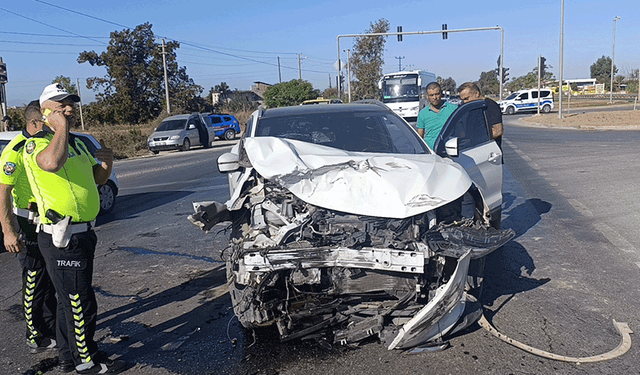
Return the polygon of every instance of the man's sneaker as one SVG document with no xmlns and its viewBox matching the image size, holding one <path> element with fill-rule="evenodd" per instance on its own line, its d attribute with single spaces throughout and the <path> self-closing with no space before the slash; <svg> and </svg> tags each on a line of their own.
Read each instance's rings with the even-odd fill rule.
<svg viewBox="0 0 640 375">
<path fill-rule="evenodd" d="M 57 348 L 57 344 L 55 339 L 49 338 L 43 338 L 39 343 L 33 342 L 26 342 L 29 347 L 29 351 L 33 354 L 40 353 Z"/>
<path fill-rule="evenodd" d="M 79 374 L 117 374 L 125 370 L 127 366 L 123 360 L 112 360 L 106 359 L 101 362 L 94 362 L 94 366 L 90 368 L 82 370 L 75 370 Z"/>
<path fill-rule="evenodd" d="M 59 362 L 59 370 L 64 373 L 69 373 L 75 370 L 75 365 L 73 361 L 71 360 L 63 360 Z"/>
</svg>

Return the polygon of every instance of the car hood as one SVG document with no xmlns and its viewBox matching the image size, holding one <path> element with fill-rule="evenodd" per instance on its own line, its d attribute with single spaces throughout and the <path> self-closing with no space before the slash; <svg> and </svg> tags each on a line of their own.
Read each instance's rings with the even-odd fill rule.
<svg viewBox="0 0 640 375">
<path fill-rule="evenodd" d="M 257 137 L 244 139 L 244 148 L 253 168 L 263 177 L 278 183 L 300 199 L 310 204 L 338 211 L 361 215 L 392 218 L 406 218 L 437 208 L 462 196 L 472 183 L 462 166 L 433 154 L 416 155 L 398 154 L 381 154 L 350 152 L 305 142 L 271 137 Z"/>
<path fill-rule="evenodd" d="M 157 131 L 153 132 L 149 137 L 149 139 L 156 137 L 169 137 L 175 135 L 181 135 L 186 130 L 182 129 L 178 129 L 180 130 Z"/>
</svg>

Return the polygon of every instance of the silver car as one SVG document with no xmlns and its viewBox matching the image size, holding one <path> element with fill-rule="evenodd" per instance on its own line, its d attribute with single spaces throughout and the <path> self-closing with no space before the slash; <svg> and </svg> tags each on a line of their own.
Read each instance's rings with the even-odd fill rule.
<svg viewBox="0 0 640 375">
<path fill-rule="evenodd" d="M 477 296 L 484 257 L 514 237 L 513 230 L 499 230 L 502 180 L 501 151 L 491 138 L 484 114 L 486 103 L 475 102 L 462 106 L 450 118 L 436 142 L 435 152 L 429 148 L 412 127 L 380 102 L 319 106 L 301 106 L 259 110 L 254 113 L 239 144 L 218 158 L 218 170 L 228 173 L 231 198 L 226 203 L 212 202 L 194 203 L 195 213 L 188 219 L 207 232 L 218 222 L 230 222 L 231 240 L 223 255 L 227 264 L 227 277 L 234 312 L 243 326 L 249 328 L 273 325 L 278 328 L 281 340 L 310 339 L 328 340 L 336 344 L 355 345 L 370 337 L 377 337 L 390 349 L 405 349 L 425 345 L 468 326 L 479 318 L 481 310 L 473 295 Z"/>
<path fill-rule="evenodd" d="M 172 150 L 178 150 L 187 151 L 193 146 L 202 146 L 206 148 L 210 146 L 215 136 L 209 117 L 198 113 L 184 114 L 171 116 L 163 120 L 161 123 L 149 137 L 147 142 L 149 150 L 155 154 L 161 151 Z"/>
</svg>

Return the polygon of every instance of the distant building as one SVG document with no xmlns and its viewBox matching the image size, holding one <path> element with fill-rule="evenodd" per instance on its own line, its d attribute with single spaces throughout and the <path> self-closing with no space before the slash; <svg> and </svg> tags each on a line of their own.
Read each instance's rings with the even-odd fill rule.
<svg viewBox="0 0 640 375">
<path fill-rule="evenodd" d="M 251 86 L 250 90 L 236 90 L 228 92 L 225 100 L 227 103 L 232 100 L 244 98 L 246 100 L 250 102 L 262 105 L 264 104 L 264 93 L 272 85 L 264 82 L 257 81 Z M 213 92 L 212 95 L 212 101 L 213 105 L 220 103 L 221 99 L 220 97 L 221 93 Z"/>
</svg>

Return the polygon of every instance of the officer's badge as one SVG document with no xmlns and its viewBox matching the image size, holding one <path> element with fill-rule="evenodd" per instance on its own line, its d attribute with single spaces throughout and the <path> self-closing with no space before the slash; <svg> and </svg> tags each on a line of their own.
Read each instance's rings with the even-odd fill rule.
<svg viewBox="0 0 640 375">
<path fill-rule="evenodd" d="M 15 172 L 16 165 L 14 163 L 10 162 L 6 162 L 3 168 L 5 175 L 10 176 Z"/>
<path fill-rule="evenodd" d="M 34 141 L 30 141 L 25 147 L 25 151 L 29 154 L 32 154 L 34 151 L 36 146 Z"/>
</svg>

